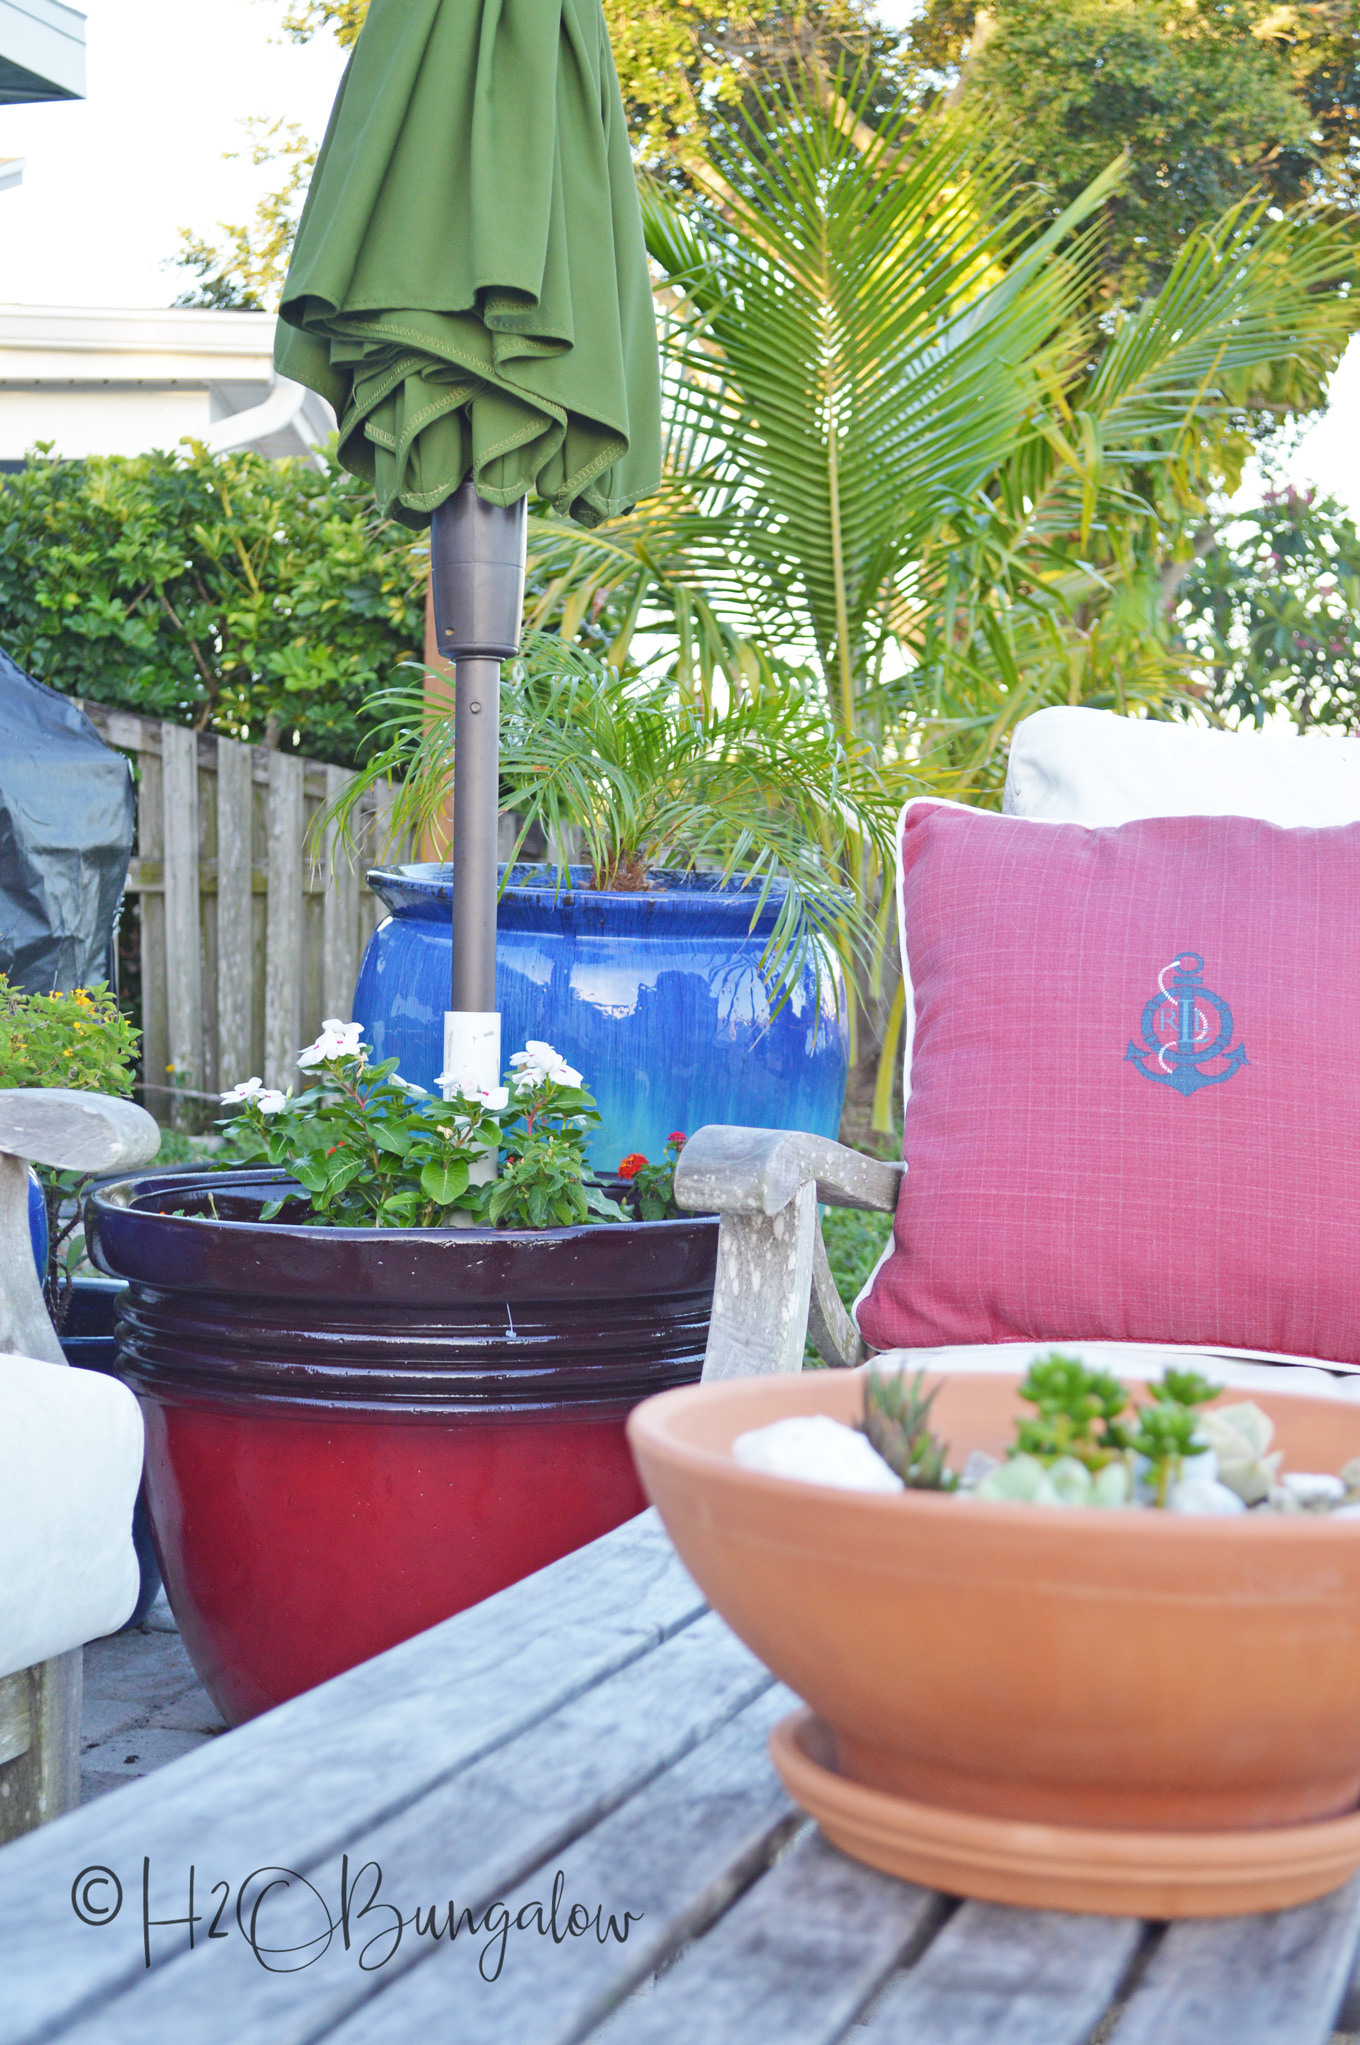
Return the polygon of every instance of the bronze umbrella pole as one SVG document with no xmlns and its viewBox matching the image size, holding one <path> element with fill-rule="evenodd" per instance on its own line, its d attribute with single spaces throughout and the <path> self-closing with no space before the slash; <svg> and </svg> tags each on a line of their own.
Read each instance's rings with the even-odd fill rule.
<svg viewBox="0 0 1360 2045">
<path fill-rule="evenodd" d="M 445 1018 L 444 1093 L 499 1085 L 502 1059 L 495 982 L 498 879 L 499 704 L 501 663 L 518 652 L 523 601 L 527 518 L 525 498 L 510 506 L 492 505 L 478 496 L 470 476 L 434 513 L 431 523 L 431 577 L 438 653 L 455 664 L 455 735 L 451 1007 Z"/>
<path fill-rule="evenodd" d="M 629 509 L 661 479 L 660 386 L 654 309 L 631 151 L 600 0 L 371 0 L 317 159 L 283 291 L 275 354 L 280 373 L 321 392 L 337 412 L 340 463 L 372 482 L 380 512 L 430 535 L 438 653 L 456 665 L 452 992 L 445 1044 L 446 1090 L 499 1084 L 501 1052 L 495 990 L 499 665 L 518 651 L 528 495 L 587 527 Z"/>
</svg>

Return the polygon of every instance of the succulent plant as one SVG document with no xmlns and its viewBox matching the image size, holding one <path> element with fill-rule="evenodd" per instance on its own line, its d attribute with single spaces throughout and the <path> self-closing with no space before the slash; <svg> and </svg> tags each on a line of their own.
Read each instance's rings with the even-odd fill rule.
<svg viewBox="0 0 1360 2045">
<path fill-rule="evenodd" d="M 924 1370 L 909 1379 L 904 1371 L 880 1372 L 871 1365 L 866 1375 L 863 1428 L 872 1446 L 908 1488 L 946 1491 L 956 1489 L 957 1477 L 946 1466 L 947 1446 L 936 1438 L 929 1428 L 930 1411 L 939 1389 L 938 1383 L 929 1393 L 923 1392 Z"/>
<path fill-rule="evenodd" d="M 1127 1406 L 1128 1390 L 1109 1373 L 1090 1370 L 1077 1358 L 1054 1351 L 1032 1363 L 1019 1389 L 1020 1396 L 1038 1409 L 1036 1415 L 1017 1421 L 1017 1440 L 1012 1454 L 1026 1454 L 1048 1463 L 1067 1457 L 1076 1458 L 1094 1475 L 1127 1447 L 1127 1431 L 1117 1418 Z"/>
</svg>

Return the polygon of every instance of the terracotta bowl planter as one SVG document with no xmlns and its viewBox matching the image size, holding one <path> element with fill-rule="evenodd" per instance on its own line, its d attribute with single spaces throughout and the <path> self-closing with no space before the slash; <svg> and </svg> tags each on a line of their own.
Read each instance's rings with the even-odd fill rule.
<svg viewBox="0 0 1360 2045">
<path fill-rule="evenodd" d="M 430 1626 L 620 1524 L 645 1506 L 623 1432 L 627 1411 L 651 1391 L 697 1379 L 702 1365 L 716 1258 L 716 1218 L 540 1231 L 332 1229 L 256 1218 L 282 1173 L 148 1174 L 99 1188 L 87 1209 L 87 1233 L 99 1267 L 130 1282 L 119 1302 L 117 1371 L 140 1396 L 147 1427 L 146 1494 L 165 1589 L 196 1671 L 229 1722 L 238 1723 Z"/>
<path fill-rule="evenodd" d="M 927 1493 L 860 1495 L 744 1471 L 729 1454 L 736 1433 L 792 1414 L 825 1413 L 849 1421 L 862 1410 L 860 1373 L 813 1374 L 676 1390 L 639 1407 L 628 1426 L 640 1474 L 685 1564 L 732 1629 L 811 1707 L 816 1722 L 786 1722 L 774 1744 L 786 1782 L 858 1856 L 968 1894 L 1069 1908 L 1198 1915 L 1273 1907 L 1327 1892 L 1360 1863 L 1360 1522 L 1271 1517 L 1222 1519 L 965 1502 Z M 1263 1393 L 1289 1468 L 1333 1471 L 1360 1451 L 1360 1405 Z M 946 1377 L 934 1413 L 957 1463 L 974 1446 L 999 1454 L 1012 1438 L 1016 1374 Z M 1128 1865 L 1098 1896 L 1089 1878 L 1095 1832 L 1119 1840 Z"/>
</svg>

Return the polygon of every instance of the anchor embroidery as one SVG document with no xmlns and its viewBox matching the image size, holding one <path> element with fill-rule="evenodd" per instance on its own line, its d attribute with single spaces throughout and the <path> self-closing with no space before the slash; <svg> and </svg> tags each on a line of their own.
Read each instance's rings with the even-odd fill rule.
<svg viewBox="0 0 1360 2045">
<path fill-rule="evenodd" d="M 1248 1060 L 1242 1043 L 1228 1051 L 1234 1028 L 1231 1009 L 1223 998 L 1203 985 L 1204 960 L 1198 953 L 1182 952 L 1158 975 L 1158 992 L 1145 1004 L 1141 1025 L 1143 1047 L 1131 1040 L 1126 1055 L 1147 1078 L 1171 1086 L 1186 1097 L 1203 1086 L 1218 1084 L 1230 1079 Z M 1202 1068 L 1219 1058 L 1224 1061 L 1219 1070 L 1207 1071 Z"/>
</svg>

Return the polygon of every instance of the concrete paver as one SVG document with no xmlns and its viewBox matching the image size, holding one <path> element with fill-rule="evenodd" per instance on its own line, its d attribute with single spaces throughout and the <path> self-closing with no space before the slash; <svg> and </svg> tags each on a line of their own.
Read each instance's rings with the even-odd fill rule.
<svg viewBox="0 0 1360 2045">
<path fill-rule="evenodd" d="M 84 1700 L 82 1730 L 82 1804 L 196 1749 L 225 1730 L 224 1721 L 197 1679 L 163 1594 L 140 1627 L 88 1643 L 84 1651 Z"/>
</svg>

